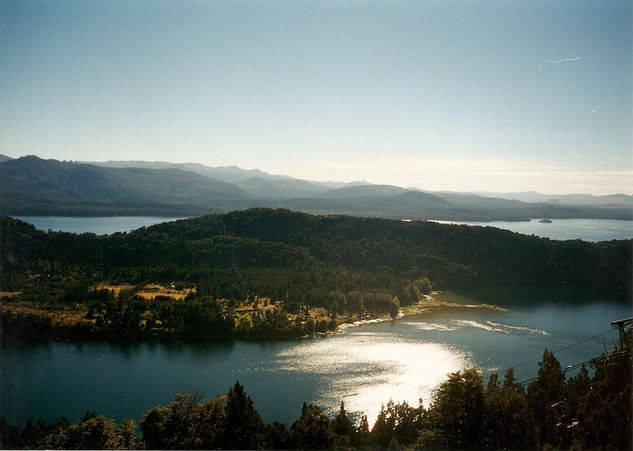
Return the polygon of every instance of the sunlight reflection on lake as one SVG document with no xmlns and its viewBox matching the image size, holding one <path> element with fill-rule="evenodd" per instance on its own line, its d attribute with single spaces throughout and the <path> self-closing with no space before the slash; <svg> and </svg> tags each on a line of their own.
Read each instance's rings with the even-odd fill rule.
<svg viewBox="0 0 633 451">
<path fill-rule="evenodd" d="M 366 412 L 371 427 L 382 405 L 391 399 L 416 406 L 421 397 L 427 407 L 433 391 L 452 372 L 475 365 L 486 379 L 494 371 L 501 377 L 511 365 L 519 382 L 536 377 L 539 359 L 546 348 L 554 351 L 563 368 L 603 354 L 605 340 L 618 341 L 618 331 L 609 325 L 612 320 L 632 316 L 631 304 L 605 301 L 580 302 L 575 295 L 572 302 L 554 302 L 556 294 L 538 289 L 497 287 L 493 290 L 487 289 L 437 295 L 446 301 L 470 304 L 477 302 L 498 303 L 504 310 L 474 309 L 440 309 L 433 313 L 410 315 L 395 321 L 384 321 L 345 329 L 341 334 L 304 340 L 192 344 L 180 343 L 136 343 L 128 345 L 94 342 L 78 344 L 55 342 L 41 345 L 5 348 L 0 355 L 0 413 L 9 424 L 23 424 L 29 416 L 50 421 L 63 415 L 76 422 L 89 409 L 119 421 L 127 417 L 139 420 L 149 408 L 170 403 L 176 393 L 202 392 L 205 398 L 221 396 L 239 379 L 265 421 L 281 421 L 290 426 L 301 414 L 301 403 L 305 401 L 319 405 L 330 416 L 335 416 L 342 400 L 350 413 Z"/>
<path fill-rule="evenodd" d="M 374 422 L 382 404 L 389 400 L 406 401 L 416 407 L 421 397 L 427 407 L 433 390 L 447 378 L 447 374 L 474 365 L 468 354 L 443 344 L 408 341 L 392 334 L 364 332 L 303 343 L 281 351 L 278 355 L 282 368 L 295 372 L 327 375 L 328 384 L 319 388 L 318 397 L 324 410 L 331 415 L 336 414 L 341 399 L 345 402 L 346 410 L 353 413 L 364 412 L 371 426 Z"/>
</svg>

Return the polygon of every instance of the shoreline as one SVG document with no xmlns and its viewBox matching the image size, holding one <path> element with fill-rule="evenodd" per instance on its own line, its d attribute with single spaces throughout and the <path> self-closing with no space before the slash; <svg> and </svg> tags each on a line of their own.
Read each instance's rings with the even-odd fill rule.
<svg viewBox="0 0 633 451">
<path fill-rule="evenodd" d="M 370 315 L 368 319 L 362 319 L 351 322 L 345 322 L 338 325 L 337 330 L 330 333 L 341 333 L 348 329 L 373 324 L 389 321 L 394 321 L 405 317 L 417 315 L 429 315 L 438 311 L 445 310 L 470 309 L 479 309 L 490 310 L 500 312 L 505 312 L 508 310 L 493 304 L 464 304 L 457 302 L 444 301 L 438 300 L 435 296 L 439 295 L 444 292 L 439 290 L 433 291 L 428 295 L 424 295 L 425 299 L 419 301 L 415 304 L 401 308 L 397 316 L 393 319 L 388 313 L 380 314 L 374 317 Z"/>
<path fill-rule="evenodd" d="M 491 304 L 483 304 L 461 303 L 450 300 L 442 300 L 438 299 L 445 291 L 433 291 L 415 304 L 401 308 L 397 316 L 393 318 L 387 313 L 367 313 L 359 315 L 349 313 L 337 315 L 338 324 L 335 329 L 322 332 L 315 332 L 311 335 L 295 336 L 236 336 L 228 337 L 224 336 L 210 337 L 199 340 L 183 336 L 175 337 L 171 334 L 164 334 L 160 336 L 156 334 L 140 337 L 124 338 L 123 342 L 134 341 L 160 341 L 171 342 L 180 340 L 193 342 L 237 341 L 248 341 L 291 340 L 318 337 L 325 337 L 335 334 L 344 333 L 347 329 L 396 320 L 406 317 L 418 315 L 429 316 L 436 312 L 462 309 L 482 309 L 500 312 L 508 311 L 504 308 Z M 88 330 L 92 327 L 93 321 L 85 318 L 86 311 L 67 308 L 59 312 L 54 322 L 57 327 L 50 330 L 50 335 L 43 339 L 80 342 L 89 341 L 96 341 L 119 342 L 119 337 L 114 337 L 104 330 L 104 335 L 93 336 Z M 37 318 L 53 318 L 50 311 L 27 304 L 18 303 L 4 304 L 1 309 L 3 313 L 10 312 Z M 81 325 L 77 337 L 73 336 L 71 328 L 77 324 Z"/>
</svg>

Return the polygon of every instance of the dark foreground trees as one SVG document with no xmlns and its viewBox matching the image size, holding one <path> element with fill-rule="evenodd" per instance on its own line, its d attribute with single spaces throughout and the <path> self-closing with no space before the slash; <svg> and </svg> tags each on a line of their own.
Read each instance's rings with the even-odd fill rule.
<svg viewBox="0 0 633 451">
<path fill-rule="evenodd" d="M 537 377 L 526 389 L 516 380 L 512 368 L 506 372 L 503 382 L 493 373 L 485 384 L 480 372 L 470 369 L 451 374 L 438 388 L 428 408 L 390 401 L 383 406 L 371 430 L 365 416 L 350 418 L 342 402 L 338 414 L 332 419 L 317 406 L 304 403 L 300 417 L 290 425 L 264 422 L 238 381 L 224 397 L 202 401 L 199 394 L 179 395 L 167 406 L 153 408 L 143 415 L 138 430 L 134 421 L 126 418 L 121 425 L 90 412 L 74 425 L 63 418 L 48 424 L 29 420 L 24 428 L 7 425 L 0 421 L 2 448 L 129 449 L 137 448 L 156 449 L 495 449 L 631 449 L 633 424 L 631 412 L 631 351 L 626 350 L 592 362 L 597 367 L 593 378 L 583 366 L 578 373 L 567 380 L 552 352 L 545 351 Z"/>
</svg>

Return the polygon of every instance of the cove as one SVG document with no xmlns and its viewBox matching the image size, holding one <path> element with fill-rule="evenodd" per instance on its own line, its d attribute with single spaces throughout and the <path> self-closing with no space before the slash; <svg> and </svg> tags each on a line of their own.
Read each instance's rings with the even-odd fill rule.
<svg viewBox="0 0 633 451">
<path fill-rule="evenodd" d="M 4 348 L 0 361 L 1 387 L 1 414 L 9 424 L 23 424 L 28 417 L 50 420 L 64 415 L 74 422 L 90 409 L 120 421 L 124 416 L 138 420 L 151 407 L 168 404 L 176 393 L 200 391 L 205 398 L 224 395 L 236 379 L 241 382 L 266 421 L 292 422 L 300 415 L 301 403 L 306 400 L 317 404 L 333 416 L 342 400 L 351 412 L 367 414 L 371 425 L 381 406 L 391 398 L 416 404 L 421 397 L 427 406 L 434 389 L 451 371 L 474 366 L 486 376 L 492 372 L 503 374 L 508 367 L 515 366 L 518 381 L 534 378 L 544 349 L 564 350 L 556 354 L 563 367 L 588 360 L 601 354 L 618 333 L 609 326 L 612 320 L 631 316 L 631 305 L 595 299 L 583 302 L 554 302 L 547 293 L 518 289 L 532 303 L 509 291 L 500 289 L 496 292 L 476 291 L 443 294 L 455 301 L 469 303 L 483 298 L 507 301 L 497 303 L 507 308 L 503 311 L 464 308 L 440 309 L 431 313 L 408 316 L 396 320 L 355 327 L 330 337 L 267 343 L 240 342 L 219 344 L 156 344 L 144 343 L 124 346 L 105 343 L 74 344 L 55 342 L 45 345 Z"/>
</svg>

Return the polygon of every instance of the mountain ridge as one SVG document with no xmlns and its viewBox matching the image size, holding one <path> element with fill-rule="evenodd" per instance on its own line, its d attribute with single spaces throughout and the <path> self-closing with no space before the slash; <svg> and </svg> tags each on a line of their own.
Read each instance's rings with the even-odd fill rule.
<svg viewBox="0 0 633 451">
<path fill-rule="evenodd" d="M 258 169 L 244 169 L 235 165 L 214 167 L 196 163 L 173 163 L 157 161 L 153 162 L 138 160 L 110 160 L 105 162 L 85 161 L 79 163 L 113 167 L 133 167 L 137 165 L 144 167 L 158 166 L 188 168 L 194 172 L 196 167 L 201 171 L 213 170 L 220 174 L 217 178 L 223 181 L 229 181 L 230 177 L 225 174 L 232 174 L 233 179 L 242 181 L 254 177 L 269 180 L 292 180 L 305 182 L 334 189 L 363 185 L 386 186 L 394 186 L 396 185 L 373 184 L 366 181 L 354 181 L 350 182 L 330 181 L 302 180 L 292 176 L 279 174 L 270 174 Z M 565 203 L 585 205 L 594 205 L 601 200 L 607 200 L 613 203 L 633 203 L 633 194 L 618 193 L 605 195 L 598 195 L 586 193 L 558 194 L 541 193 L 534 191 L 508 192 L 478 191 L 460 192 L 445 190 L 434 191 L 413 187 L 403 187 L 395 186 L 410 191 L 419 191 L 435 193 L 445 193 L 471 195 L 475 195 L 488 198 L 496 198 L 526 202 L 540 203 L 555 200 L 560 200 Z"/>
<path fill-rule="evenodd" d="M 195 205 L 201 213 L 224 208 L 232 202 L 248 198 L 247 194 L 234 185 L 178 169 L 168 169 L 152 170 L 140 168 L 105 168 L 86 164 L 53 160 L 44 160 L 36 156 L 28 156 L 0 163 L 0 209 L 10 211 L 12 204 L 25 205 L 47 203 L 51 205 L 81 204 L 140 206 L 144 204 L 158 206 Z"/>
<path fill-rule="evenodd" d="M 556 202 L 565 203 L 571 205 L 598 205 L 605 202 L 613 204 L 622 204 L 629 205 L 633 203 L 633 195 L 629 195 L 620 193 L 605 195 L 596 195 L 585 193 L 563 194 L 546 194 L 533 191 L 527 191 L 525 192 L 497 193 L 491 192 L 472 192 L 472 194 L 479 195 L 486 197 L 496 197 L 511 200 L 519 200 L 525 202 Z"/>
<path fill-rule="evenodd" d="M 235 166 L 212 168 L 196 163 L 175 163 L 134 161 L 94 164 L 41 159 L 35 155 L 0 162 L 0 212 L 5 214 L 60 215 L 167 214 L 171 211 L 181 215 L 196 215 L 257 207 L 286 208 L 313 214 L 340 214 L 397 219 L 429 219 L 466 221 L 527 220 L 534 218 L 572 218 L 633 219 L 633 197 L 621 194 L 608 196 L 571 195 L 561 200 L 529 202 L 514 199 L 487 197 L 480 194 L 410 189 L 389 185 L 362 183 L 313 182 L 280 175 L 271 175 L 257 169 L 245 170 Z M 580 203 L 584 198 L 591 202 L 587 205 Z M 237 183 L 225 181 L 238 178 Z M 565 203 L 564 199 L 569 199 L 575 203 Z"/>
</svg>

